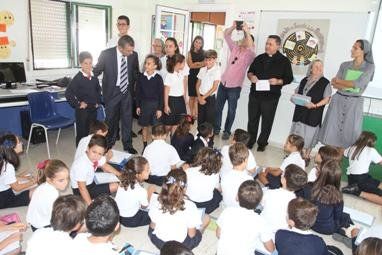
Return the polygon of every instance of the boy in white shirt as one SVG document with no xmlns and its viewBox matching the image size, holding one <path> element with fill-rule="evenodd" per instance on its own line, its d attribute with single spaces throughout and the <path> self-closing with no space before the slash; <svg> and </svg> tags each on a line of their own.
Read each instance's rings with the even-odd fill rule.
<svg viewBox="0 0 382 255">
<path fill-rule="evenodd" d="M 253 255 L 255 250 L 255 245 L 259 238 L 268 252 L 273 252 L 275 248 L 272 238 L 272 234 L 266 221 L 254 211 L 255 210 L 262 198 L 263 192 L 260 186 L 256 181 L 249 180 L 242 183 L 239 188 L 237 196 L 240 206 L 227 208 L 221 214 L 217 221 L 217 225 L 216 234 L 219 239 L 218 243 L 217 254 L 222 255 L 240 254 L 241 255 Z"/>
<path fill-rule="evenodd" d="M 294 192 L 301 189 L 307 182 L 307 176 L 306 172 L 297 165 L 292 164 L 287 166 L 285 170 L 285 174 L 281 178 L 282 187 L 277 189 L 270 189 L 265 191 L 263 198 L 261 203 L 263 207 L 263 212 L 262 210 L 261 215 L 270 225 L 271 229 L 274 233 L 280 229 L 285 229 L 288 227 L 286 222 L 287 214 L 288 203 L 297 196 Z"/>
<path fill-rule="evenodd" d="M 235 143 L 229 147 L 229 155 L 231 162 L 233 166 L 233 169 L 224 174 L 221 179 L 221 185 L 223 200 L 225 206 L 230 207 L 238 207 L 239 204 L 236 198 L 239 186 L 246 180 L 253 180 L 253 178 L 247 174 L 245 170 L 248 162 L 248 149 L 245 144 L 241 143 Z"/>
<path fill-rule="evenodd" d="M 107 159 L 104 156 L 107 146 L 106 138 L 100 135 L 93 135 L 88 145 L 88 148 L 85 154 L 76 159 L 73 163 L 70 172 L 71 185 L 73 190 L 73 194 L 79 195 L 83 198 L 87 205 L 89 205 L 93 199 L 101 194 L 107 194 L 114 193 L 117 191 L 119 184 L 115 183 L 95 184 L 94 182 L 95 172 L 98 167 L 102 167 L 104 171 L 120 176 L 118 175 L 122 174 L 109 165 L 105 164 Z"/>
<path fill-rule="evenodd" d="M 152 135 L 153 141 L 145 149 L 142 156 L 148 160 L 151 170 L 148 180 L 146 182 L 160 186 L 162 186 L 164 178 L 168 174 L 171 169 L 175 169 L 177 164 L 181 162 L 181 160 L 175 148 L 171 145 L 166 142 L 167 134 L 166 127 L 162 124 L 157 124 L 152 127 Z"/>
<path fill-rule="evenodd" d="M 78 255 L 90 254 L 95 255 L 117 255 L 118 253 L 111 241 L 114 232 L 118 230 L 120 226 L 119 221 L 119 211 L 116 203 L 113 198 L 107 195 L 103 195 L 94 199 L 93 203 L 88 206 L 85 217 L 86 227 L 89 233 L 84 233 L 78 234 L 74 240 L 74 248 L 75 250 L 73 254 Z"/>
<path fill-rule="evenodd" d="M 73 241 L 70 235 L 71 232 L 79 230 L 85 217 L 86 206 L 83 200 L 79 197 L 75 195 L 60 196 L 54 203 L 51 220 L 51 227 L 38 229 L 34 232 L 32 236 L 28 241 L 26 252 L 29 255 L 49 255 L 54 254 L 63 255 L 72 254 L 76 251 L 73 248 Z"/>
<path fill-rule="evenodd" d="M 207 50 L 205 53 L 205 58 L 204 60 L 205 66 L 201 68 L 197 76 L 198 79 L 196 83 L 196 92 L 198 100 L 198 126 L 203 123 L 208 122 L 212 125 L 214 125 L 215 113 L 216 97 L 215 97 L 217 90 L 221 77 L 221 73 L 220 69 L 218 65 L 216 65 L 217 53 L 215 50 Z"/>
<path fill-rule="evenodd" d="M 231 141 L 229 145 L 225 145 L 221 148 L 222 160 L 222 167 L 220 173 L 221 176 L 228 172 L 228 171 L 232 170 L 233 167 L 231 161 L 229 157 L 229 147 L 234 144 L 238 142 L 245 144 L 247 144 L 249 140 L 250 136 L 248 132 L 242 129 L 236 129 L 234 133 Z M 256 176 L 256 170 L 257 164 L 254 156 L 251 150 L 248 149 L 249 156 L 248 157 L 248 162 L 245 170 L 251 175 Z"/>
</svg>

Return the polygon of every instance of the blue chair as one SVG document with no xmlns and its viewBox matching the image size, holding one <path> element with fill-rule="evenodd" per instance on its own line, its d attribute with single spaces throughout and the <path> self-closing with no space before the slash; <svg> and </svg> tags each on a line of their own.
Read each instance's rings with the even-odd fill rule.
<svg viewBox="0 0 382 255">
<path fill-rule="evenodd" d="M 54 99 L 51 93 L 46 91 L 41 92 L 31 93 L 27 95 L 28 100 L 30 109 L 30 116 L 32 124 L 30 130 L 26 152 L 28 153 L 33 129 L 36 127 L 42 127 L 45 132 L 46 142 L 47 148 L 48 158 L 50 158 L 50 154 L 48 138 L 47 131 L 50 130 L 58 129 L 56 143 L 57 145 L 60 134 L 61 128 L 65 128 L 74 125 L 74 131 L 76 137 L 76 131 L 75 120 L 67 118 L 62 116 L 57 113 Z"/>
</svg>

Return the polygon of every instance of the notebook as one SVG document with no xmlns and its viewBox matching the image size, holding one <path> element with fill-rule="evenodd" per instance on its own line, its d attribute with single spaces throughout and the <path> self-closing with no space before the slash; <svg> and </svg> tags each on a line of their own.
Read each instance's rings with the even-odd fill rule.
<svg viewBox="0 0 382 255">
<path fill-rule="evenodd" d="M 344 207 L 343 211 L 349 214 L 351 219 L 355 221 L 370 227 L 373 224 L 375 217 L 369 214 L 352 208 L 346 207 Z"/>
<path fill-rule="evenodd" d="M 94 182 L 97 184 L 103 184 L 108 183 L 119 182 L 119 181 L 118 177 L 111 173 L 101 172 L 97 172 L 95 173 Z"/>
<path fill-rule="evenodd" d="M 302 95 L 300 94 L 295 94 L 291 96 L 291 100 L 294 104 L 302 106 L 304 106 L 309 103 L 311 102 L 311 97 Z"/>
<path fill-rule="evenodd" d="M 112 150 L 113 155 L 111 159 L 108 161 L 111 163 L 117 165 L 121 167 L 123 167 L 127 162 L 133 155 L 122 151 Z"/>
<path fill-rule="evenodd" d="M 364 72 L 357 70 L 349 69 L 346 71 L 345 80 L 352 81 L 359 79 L 359 78 L 363 73 Z M 347 89 L 343 89 L 344 91 L 354 93 L 358 93 L 360 92 L 360 88 L 345 88 Z"/>
</svg>

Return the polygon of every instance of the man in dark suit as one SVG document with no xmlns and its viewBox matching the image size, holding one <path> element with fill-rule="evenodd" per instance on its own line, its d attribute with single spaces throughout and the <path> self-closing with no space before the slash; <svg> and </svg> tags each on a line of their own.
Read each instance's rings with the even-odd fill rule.
<svg viewBox="0 0 382 255">
<path fill-rule="evenodd" d="M 120 119 L 122 124 L 122 141 L 124 150 L 132 154 L 136 154 L 138 152 L 133 148 L 131 135 L 132 125 L 132 93 L 134 89 L 139 69 L 138 57 L 136 52 L 134 50 L 134 39 L 128 35 L 123 35 L 118 41 L 118 45 L 114 47 L 102 51 L 97 64 L 93 70 L 94 74 L 97 76 L 103 73 L 102 85 L 103 99 L 105 104 L 106 122 L 109 127 L 109 132 L 107 138 L 108 144 L 110 147 L 114 145 L 118 134 L 116 132 Z"/>
</svg>

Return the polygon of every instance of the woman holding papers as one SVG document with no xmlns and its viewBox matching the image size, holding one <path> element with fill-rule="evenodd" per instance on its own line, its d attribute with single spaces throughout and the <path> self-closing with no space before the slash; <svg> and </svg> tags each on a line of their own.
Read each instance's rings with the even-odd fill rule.
<svg viewBox="0 0 382 255">
<path fill-rule="evenodd" d="M 296 94 L 292 96 L 291 101 L 296 104 L 294 112 L 292 125 L 290 133 L 292 134 L 296 134 L 304 138 L 304 158 L 309 161 L 310 157 L 310 153 L 313 147 L 317 144 L 319 131 L 322 121 L 323 112 L 326 104 L 328 104 L 331 96 L 332 91 L 329 80 L 323 76 L 323 64 L 321 60 L 317 59 L 312 61 L 308 69 L 307 76 L 301 80 L 300 84 L 295 91 Z"/>
<path fill-rule="evenodd" d="M 351 52 L 351 56 L 353 60 L 342 63 L 336 76 L 331 81 L 332 86 L 338 91 L 333 96 L 320 133 L 319 139 L 323 144 L 346 148 L 352 145 L 360 135 L 362 130 L 363 99 L 361 96 L 368 84 L 372 79 L 375 67 L 374 64 L 371 45 L 367 40 L 357 40 L 352 47 Z"/>
</svg>

